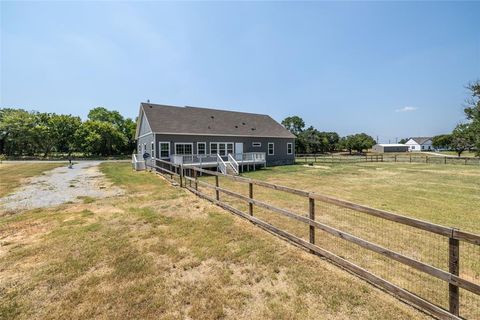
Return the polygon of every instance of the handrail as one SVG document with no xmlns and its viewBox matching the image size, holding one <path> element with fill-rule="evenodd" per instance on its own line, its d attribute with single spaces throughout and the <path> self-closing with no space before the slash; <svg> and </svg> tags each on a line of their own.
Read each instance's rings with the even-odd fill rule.
<svg viewBox="0 0 480 320">
<path fill-rule="evenodd" d="M 228 154 L 228 158 L 229 162 L 232 166 L 232 167 L 236 173 L 237 174 L 239 174 L 239 165 L 238 163 L 231 154 Z"/>
<path fill-rule="evenodd" d="M 218 167 L 222 173 L 222 174 L 226 175 L 227 173 L 226 165 L 225 163 L 219 154 L 217 154 L 217 159 Z M 198 168 L 193 168 L 196 169 Z"/>
</svg>

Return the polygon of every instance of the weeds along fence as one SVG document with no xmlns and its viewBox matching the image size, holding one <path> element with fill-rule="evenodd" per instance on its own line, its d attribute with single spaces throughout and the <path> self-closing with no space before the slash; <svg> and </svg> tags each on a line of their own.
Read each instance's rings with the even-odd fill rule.
<svg viewBox="0 0 480 320">
<path fill-rule="evenodd" d="M 325 257 L 334 263 L 440 319 L 480 319 L 480 235 L 470 233 L 422 221 L 323 195 L 238 176 L 231 176 L 199 168 L 185 168 L 166 162 L 159 162 L 163 165 L 152 167 L 194 193 L 315 254 Z"/>
<path fill-rule="evenodd" d="M 467 165 L 480 165 L 480 158 L 470 157 L 435 156 L 418 153 L 392 154 L 385 153 L 383 154 L 355 155 L 342 155 L 344 156 L 336 155 L 312 154 L 296 154 L 296 161 L 299 163 L 348 163 L 371 162 L 389 162 L 412 163 L 450 164 Z"/>
</svg>

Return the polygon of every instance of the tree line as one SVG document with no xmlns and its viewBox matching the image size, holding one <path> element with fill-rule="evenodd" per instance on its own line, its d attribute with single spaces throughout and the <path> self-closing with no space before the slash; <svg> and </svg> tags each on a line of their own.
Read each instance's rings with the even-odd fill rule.
<svg viewBox="0 0 480 320">
<path fill-rule="evenodd" d="M 320 131 L 311 126 L 306 129 L 304 120 L 298 116 L 289 116 L 282 121 L 283 126 L 296 136 L 295 150 L 297 154 L 313 154 L 347 150 L 351 155 L 353 151 L 355 151 L 360 153 L 371 148 L 376 142 L 372 137 L 364 133 L 355 134 L 342 137 L 336 132 L 328 132 Z"/>
<path fill-rule="evenodd" d="M 0 153 L 9 156 L 40 156 L 47 157 L 53 153 L 61 153 L 69 156 L 73 153 L 82 153 L 82 155 L 107 156 L 125 154 L 131 154 L 135 148 L 135 136 L 136 124 L 131 118 L 125 118 L 117 111 L 110 111 L 103 107 L 98 107 L 90 110 L 87 120 L 83 121 L 77 116 L 29 111 L 23 109 L 7 108 L 0 109 Z"/>
<path fill-rule="evenodd" d="M 464 111 L 466 118 L 466 122 L 458 124 L 451 133 L 440 135 L 433 137 L 432 142 L 433 147 L 439 149 L 444 149 L 455 150 L 460 158 L 463 152 L 467 150 L 475 150 L 477 156 L 480 156 L 480 81 L 469 84 L 467 87 L 470 92 L 471 96 L 467 99 Z"/>
</svg>

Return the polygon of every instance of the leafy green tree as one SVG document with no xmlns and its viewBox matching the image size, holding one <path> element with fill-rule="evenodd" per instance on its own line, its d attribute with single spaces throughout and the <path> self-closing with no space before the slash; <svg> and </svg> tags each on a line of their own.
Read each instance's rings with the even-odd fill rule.
<svg viewBox="0 0 480 320">
<path fill-rule="evenodd" d="M 398 142 L 401 144 L 406 144 L 404 143 L 408 142 L 409 139 L 407 138 L 403 138 Z"/>
<path fill-rule="evenodd" d="M 305 123 L 301 117 L 297 116 L 290 116 L 286 118 L 280 123 L 284 126 L 284 127 L 292 133 L 297 136 L 302 132 L 305 127 Z"/>
<path fill-rule="evenodd" d="M 469 150 L 471 148 L 475 145 L 475 135 L 473 130 L 471 129 L 470 124 L 466 123 L 467 124 L 460 124 L 453 130 L 451 140 L 451 144 L 452 148 L 456 151 L 459 158 L 465 150 Z"/>
<path fill-rule="evenodd" d="M 375 140 L 370 136 L 364 133 L 360 133 L 360 134 L 349 135 L 341 139 L 340 144 L 340 146 L 344 149 L 348 150 L 351 155 L 353 150 L 354 150 L 360 153 L 364 150 L 366 150 L 372 148 L 375 143 Z"/>
<path fill-rule="evenodd" d="M 35 143 L 35 134 L 34 130 L 36 123 L 36 118 L 34 113 L 21 109 L 4 108 L 0 110 L 0 152 L 9 155 L 34 155 L 36 151 L 37 147 Z"/>
<path fill-rule="evenodd" d="M 470 84 L 466 87 L 471 91 L 471 97 L 467 101 L 468 105 L 465 107 L 464 111 L 467 118 L 470 122 L 469 125 L 469 129 L 471 132 L 473 143 L 476 149 L 476 154 L 480 157 L 480 80 Z"/>
<path fill-rule="evenodd" d="M 77 144 L 75 140 L 75 135 L 77 131 L 80 127 L 82 123 L 80 117 L 69 115 L 54 115 L 52 118 L 50 123 L 57 135 L 56 147 L 56 151 L 61 152 L 66 152 L 69 156 L 74 151 Z"/>
<path fill-rule="evenodd" d="M 75 136 L 75 140 L 77 143 L 77 148 L 88 154 L 107 156 L 120 153 L 126 144 L 127 140 L 121 130 L 116 126 L 109 122 L 92 120 L 88 120 L 82 124 L 76 132 Z"/>
<path fill-rule="evenodd" d="M 450 134 L 445 134 L 441 135 L 438 135 L 433 137 L 432 140 L 432 146 L 437 149 L 445 148 L 447 149 L 451 148 L 452 142 L 452 135 Z"/>
</svg>

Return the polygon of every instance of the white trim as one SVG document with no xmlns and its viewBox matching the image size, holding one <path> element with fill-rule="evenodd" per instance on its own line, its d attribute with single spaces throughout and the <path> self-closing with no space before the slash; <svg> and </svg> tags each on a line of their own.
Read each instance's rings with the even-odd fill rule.
<svg viewBox="0 0 480 320">
<path fill-rule="evenodd" d="M 154 134 L 151 130 L 149 133 L 143 134 L 143 135 L 136 138 L 137 140 L 144 137 L 149 135 L 152 134 L 153 135 Z"/>
<path fill-rule="evenodd" d="M 151 147 L 150 145 L 151 149 L 151 157 L 154 158 L 155 158 L 156 154 L 155 156 L 155 150 L 156 152 L 155 147 L 155 142 L 153 141 L 151 141 Z"/>
<path fill-rule="evenodd" d="M 287 145 L 287 155 L 292 155 L 293 153 L 293 144 L 292 142 L 288 142 Z M 290 144 L 291 152 L 288 152 L 289 146 Z"/>
<path fill-rule="evenodd" d="M 177 154 L 176 151 L 176 146 L 179 145 L 191 145 L 192 153 L 190 154 L 182 154 L 185 155 L 191 155 L 195 154 L 193 152 L 193 142 L 176 142 L 178 143 L 174 143 L 174 148 L 175 154 Z"/>
<path fill-rule="evenodd" d="M 199 150 L 198 145 L 200 144 L 204 144 L 205 146 L 205 153 L 201 155 L 205 155 L 209 154 L 207 152 L 207 143 L 205 142 L 196 142 L 197 146 L 197 151 L 196 149 L 197 153 L 195 154 L 200 155 L 198 151 Z"/>
<path fill-rule="evenodd" d="M 252 147 L 261 147 L 262 145 L 262 143 L 260 142 L 252 142 Z"/>
<path fill-rule="evenodd" d="M 268 142 L 267 147 L 267 155 L 271 156 L 274 155 L 275 155 L 275 146 L 274 142 Z M 270 155 L 270 145 L 271 145 L 273 146 L 272 151 L 273 151 Z"/>
<path fill-rule="evenodd" d="M 140 107 L 138 121 L 136 122 L 140 122 L 142 121 L 144 115 L 149 127 L 150 127 L 151 130 L 150 133 L 154 133 L 150 124 L 148 120 L 148 118 L 145 113 L 143 104 L 141 102 Z M 138 135 L 139 133 L 140 127 L 137 123 L 136 134 L 136 139 L 139 139 Z"/>
<path fill-rule="evenodd" d="M 159 150 L 158 155 L 159 157 L 157 158 L 164 159 L 169 158 L 171 153 L 170 152 L 171 146 L 171 142 L 169 141 L 162 141 L 158 142 L 158 148 L 159 146 L 158 150 Z M 161 144 L 167 144 L 168 146 L 168 156 L 166 157 L 162 157 L 161 154 Z"/>
</svg>

